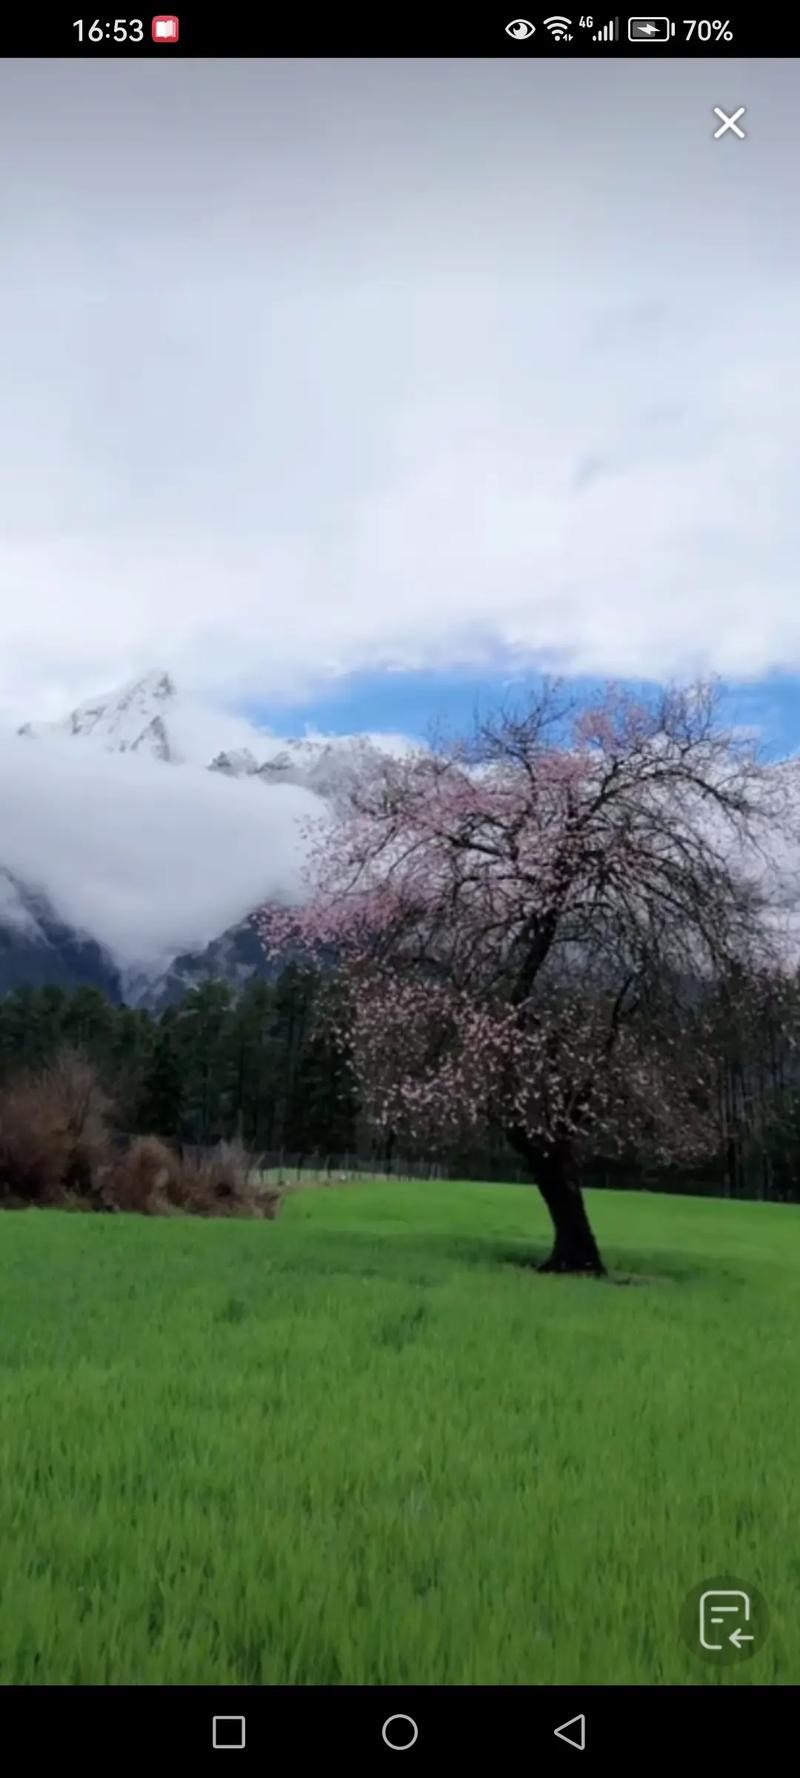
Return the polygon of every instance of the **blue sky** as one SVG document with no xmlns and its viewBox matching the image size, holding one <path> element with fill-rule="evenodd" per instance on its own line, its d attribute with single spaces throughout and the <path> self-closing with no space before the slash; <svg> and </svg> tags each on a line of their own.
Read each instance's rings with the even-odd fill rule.
<svg viewBox="0 0 800 1778">
<path fill-rule="evenodd" d="M 524 697 L 526 690 L 535 691 L 542 680 L 534 673 L 512 675 L 507 671 L 476 673 L 387 672 L 346 679 L 322 695 L 298 702 L 273 698 L 269 704 L 249 703 L 245 712 L 258 722 L 299 733 L 308 727 L 333 734 L 366 731 L 391 731 L 423 738 L 436 718 L 455 734 L 470 729 L 475 710 L 488 712 L 508 698 Z M 753 728 L 766 757 L 783 757 L 800 749 L 800 676 L 771 673 L 755 684 L 744 681 L 721 684 L 720 718 L 733 726 Z M 578 677 L 566 680 L 578 696 L 603 689 L 602 679 Z M 622 680 L 634 692 L 648 689 L 646 681 Z"/>
</svg>

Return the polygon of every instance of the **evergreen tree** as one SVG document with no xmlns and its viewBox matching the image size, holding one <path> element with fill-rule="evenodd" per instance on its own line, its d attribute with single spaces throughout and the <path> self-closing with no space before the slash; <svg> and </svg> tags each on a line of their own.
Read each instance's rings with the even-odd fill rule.
<svg viewBox="0 0 800 1778">
<path fill-rule="evenodd" d="M 148 1054 L 144 1062 L 138 1094 L 133 1110 L 131 1131 L 157 1134 L 165 1138 L 178 1138 L 182 1132 L 185 1092 L 184 1081 L 185 1061 L 178 1031 L 178 1012 L 171 1008 L 163 1014 L 152 1034 Z"/>
<path fill-rule="evenodd" d="M 231 1014 L 229 1062 L 232 1076 L 237 1135 L 252 1148 L 265 1150 L 275 1146 L 275 1119 L 278 1090 L 278 1075 L 275 1030 L 275 990 L 273 985 L 256 978 L 247 984 Z"/>
<path fill-rule="evenodd" d="M 184 1064 L 184 1122 L 189 1140 L 204 1147 L 231 1133 L 231 1114 L 235 1091 L 235 1077 L 228 1040 L 233 1002 L 232 990 L 226 982 L 210 980 L 191 990 L 179 1012 L 177 1028 Z"/>
<path fill-rule="evenodd" d="M 5 1075 L 20 1070 L 40 1068 L 48 1062 L 63 1038 L 64 1020 L 68 999 L 60 988 L 35 988 L 23 987 L 13 991 L 3 999 L 0 1023 L 0 1068 Z"/>
<path fill-rule="evenodd" d="M 82 1052 L 102 1066 L 103 1059 L 108 1058 L 112 1036 L 119 1010 L 108 1001 L 99 989 L 92 987 L 81 987 L 65 999 L 61 1025 L 62 1035 L 66 1043 Z"/>
</svg>

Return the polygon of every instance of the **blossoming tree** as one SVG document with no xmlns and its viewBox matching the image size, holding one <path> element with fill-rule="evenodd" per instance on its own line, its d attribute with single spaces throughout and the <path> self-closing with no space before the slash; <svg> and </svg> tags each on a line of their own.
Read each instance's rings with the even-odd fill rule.
<svg viewBox="0 0 800 1778">
<path fill-rule="evenodd" d="M 694 1040 L 703 1008 L 697 986 L 767 944 L 767 892 L 762 847 L 778 815 L 770 777 L 747 746 L 718 727 L 715 692 L 702 686 L 638 702 L 611 686 L 598 702 L 581 707 L 564 702 L 558 685 L 548 685 L 520 712 L 500 711 L 464 742 L 437 745 L 375 766 L 344 794 L 312 844 L 307 901 L 295 910 L 265 910 L 258 919 L 265 945 L 325 947 L 338 962 L 340 1020 L 366 1115 L 376 1130 L 430 1144 L 494 1124 L 527 1165 L 546 1203 L 555 1233 L 547 1270 L 600 1273 L 604 1269 L 581 1191 L 581 1168 L 590 1153 L 652 1154 L 667 1162 L 701 1155 L 710 1137 L 703 1050 Z"/>
</svg>

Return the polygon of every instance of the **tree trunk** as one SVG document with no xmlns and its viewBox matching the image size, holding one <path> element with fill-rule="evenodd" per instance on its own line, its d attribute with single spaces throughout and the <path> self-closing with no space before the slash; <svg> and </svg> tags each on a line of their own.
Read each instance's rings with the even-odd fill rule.
<svg viewBox="0 0 800 1778">
<path fill-rule="evenodd" d="M 569 1141 L 557 1142 L 549 1147 L 542 1147 L 530 1141 L 523 1131 L 508 1132 L 512 1145 L 526 1160 L 552 1219 L 555 1239 L 552 1251 L 540 1269 L 545 1272 L 573 1273 L 603 1276 L 606 1272 L 586 1211 L 574 1152 Z"/>
</svg>

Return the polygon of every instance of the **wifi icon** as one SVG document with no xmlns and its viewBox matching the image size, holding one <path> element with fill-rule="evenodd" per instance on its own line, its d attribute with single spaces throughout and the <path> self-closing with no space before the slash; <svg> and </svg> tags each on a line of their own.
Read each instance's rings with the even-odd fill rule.
<svg viewBox="0 0 800 1778">
<path fill-rule="evenodd" d="M 560 15 L 554 15 L 544 20 L 544 24 L 556 41 L 572 41 L 570 28 L 573 21 Z"/>
</svg>

